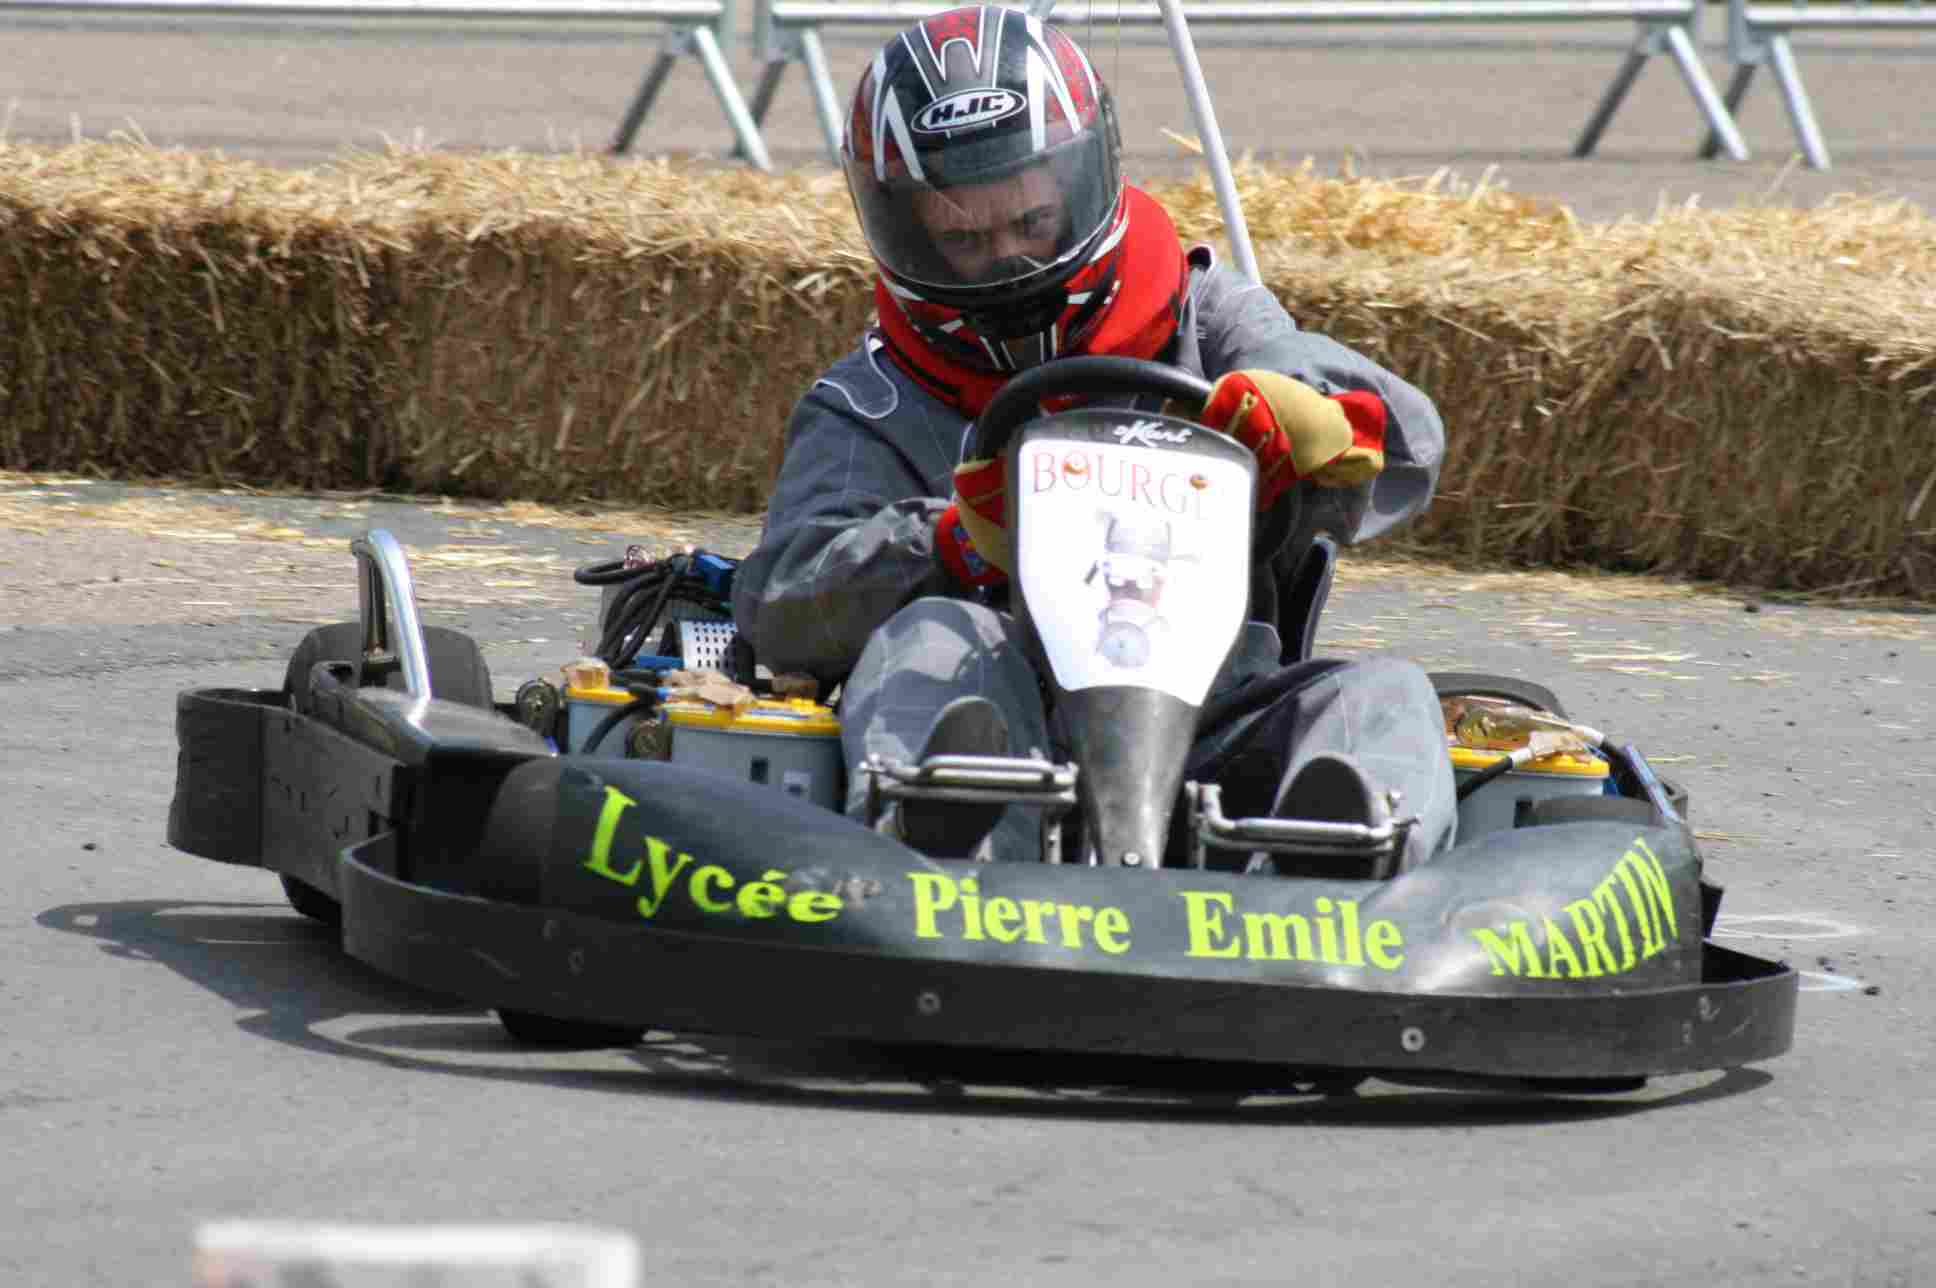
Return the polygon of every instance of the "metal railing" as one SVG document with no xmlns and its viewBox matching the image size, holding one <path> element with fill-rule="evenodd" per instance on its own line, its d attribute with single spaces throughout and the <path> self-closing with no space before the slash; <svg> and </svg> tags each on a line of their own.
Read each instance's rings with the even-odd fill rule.
<svg viewBox="0 0 1936 1288">
<path fill-rule="evenodd" d="M 1863 30 L 1936 32 L 1936 8 L 1917 0 L 1884 7 L 1860 0 L 1856 3 L 1810 4 L 1803 0 L 1790 4 L 1757 4 L 1744 0 L 1729 0 L 1728 48 L 1735 70 L 1724 99 L 1730 114 L 1739 107 L 1759 66 L 1772 68 L 1798 142 L 1810 167 L 1829 170 L 1831 162 L 1788 38 L 1793 31 L 1848 31 Z M 1719 144 L 1712 135 L 1703 148 L 1703 156 L 1711 156 Z"/>
<path fill-rule="evenodd" d="M 735 0 L 0 0 L 0 16 L 51 16 L 87 25 L 121 25 L 185 19 L 291 19 L 349 28 L 378 24 L 462 22 L 466 25 L 514 24 L 541 21 L 547 24 L 626 24 L 642 22 L 665 26 L 660 52 L 620 123 L 612 150 L 626 152 L 675 62 L 686 54 L 698 58 L 735 136 L 738 153 L 765 171 L 772 167 L 754 119 L 726 62 L 722 47 L 730 44 L 735 27 Z"/>
<path fill-rule="evenodd" d="M 1701 0 L 1247 0 L 1208 0 L 1181 6 L 1191 28 L 1234 27 L 1252 29 L 1273 24 L 1331 25 L 1477 23 L 1634 23 L 1635 40 L 1577 140 L 1573 155 L 1590 155 L 1648 59 L 1662 52 L 1672 57 L 1708 127 L 1706 148 L 1724 148 L 1737 161 L 1749 156 L 1729 109 L 1695 53 Z M 755 55 L 765 63 L 750 104 L 755 125 L 762 123 L 790 62 L 803 65 L 826 147 L 837 163 L 843 117 L 819 32 L 826 27 L 901 28 L 951 6 L 919 0 L 754 0 L 753 27 Z M 1107 20 L 1132 27 L 1161 25 L 1165 20 L 1158 4 L 1134 1 L 1106 6 Z M 1050 6 L 1038 2 L 1030 10 L 1043 13 Z"/>
</svg>

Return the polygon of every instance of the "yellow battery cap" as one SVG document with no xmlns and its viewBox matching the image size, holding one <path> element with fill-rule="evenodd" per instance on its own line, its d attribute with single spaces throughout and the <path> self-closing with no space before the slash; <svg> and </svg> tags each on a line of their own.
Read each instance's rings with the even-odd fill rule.
<svg viewBox="0 0 1936 1288">
<path fill-rule="evenodd" d="M 1561 752 L 1531 760 L 1512 773 L 1539 773 L 1604 778 L 1610 773 L 1607 762 L 1596 757 Z M 1453 744 L 1449 749 L 1455 771 L 1476 771 L 1484 769 L 1503 757 L 1505 753 Z"/>
<path fill-rule="evenodd" d="M 796 736 L 836 736 L 840 731 L 840 722 L 831 708 L 807 699 L 759 699 L 737 709 L 696 701 L 670 701 L 663 705 L 667 718 L 675 727 Z"/>
</svg>

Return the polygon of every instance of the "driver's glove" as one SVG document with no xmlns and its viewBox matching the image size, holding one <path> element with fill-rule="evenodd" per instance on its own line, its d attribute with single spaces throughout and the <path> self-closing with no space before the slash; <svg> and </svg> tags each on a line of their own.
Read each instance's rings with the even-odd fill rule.
<svg viewBox="0 0 1936 1288">
<path fill-rule="evenodd" d="M 955 496 L 937 519 L 935 533 L 937 556 L 953 577 L 964 586 L 987 589 L 1006 582 L 1012 567 L 1006 491 L 1007 463 L 1005 454 L 994 458 L 962 462 L 954 471 Z"/>
<path fill-rule="evenodd" d="M 1346 487 L 1367 483 L 1383 470 L 1387 412 L 1382 400 L 1374 393 L 1354 390 L 1327 396 L 1295 378 L 1261 368 L 1230 372 L 1218 379 L 1196 419 L 1235 438 L 1254 453 L 1258 467 L 1257 507 L 1266 511 L 1287 488 L 1306 478 L 1323 487 Z"/>
</svg>

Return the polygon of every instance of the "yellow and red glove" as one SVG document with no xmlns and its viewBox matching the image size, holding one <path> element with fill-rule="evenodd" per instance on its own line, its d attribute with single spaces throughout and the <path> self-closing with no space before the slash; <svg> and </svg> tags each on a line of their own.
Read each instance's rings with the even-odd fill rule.
<svg viewBox="0 0 1936 1288">
<path fill-rule="evenodd" d="M 961 585 L 979 588 L 995 587 L 1006 581 L 1012 569 L 1006 490 L 1007 461 L 1005 455 L 989 459 L 962 462 L 954 471 L 955 496 L 936 522 L 936 549 L 942 563 Z"/>
<path fill-rule="evenodd" d="M 1327 396 L 1291 377 L 1266 369 L 1232 371 L 1217 380 L 1198 417 L 1199 422 L 1230 435 L 1252 451 L 1258 462 L 1257 509 L 1266 510 L 1292 485 L 1307 478 L 1323 487 L 1349 487 L 1368 482 L 1383 470 L 1386 408 L 1376 393 L 1352 391 Z"/>
</svg>

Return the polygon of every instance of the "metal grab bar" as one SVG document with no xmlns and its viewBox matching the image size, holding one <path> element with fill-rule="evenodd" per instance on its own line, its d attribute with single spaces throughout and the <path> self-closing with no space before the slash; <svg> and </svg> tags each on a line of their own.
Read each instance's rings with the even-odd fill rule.
<svg viewBox="0 0 1936 1288">
<path fill-rule="evenodd" d="M 432 694 L 427 655 L 410 569 L 402 546 L 387 529 L 371 529 L 364 537 L 353 540 L 351 550 L 357 559 L 363 654 L 394 653 L 399 659 L 407 693 L 414 699 L 428 699 Z"/>
</svg>

